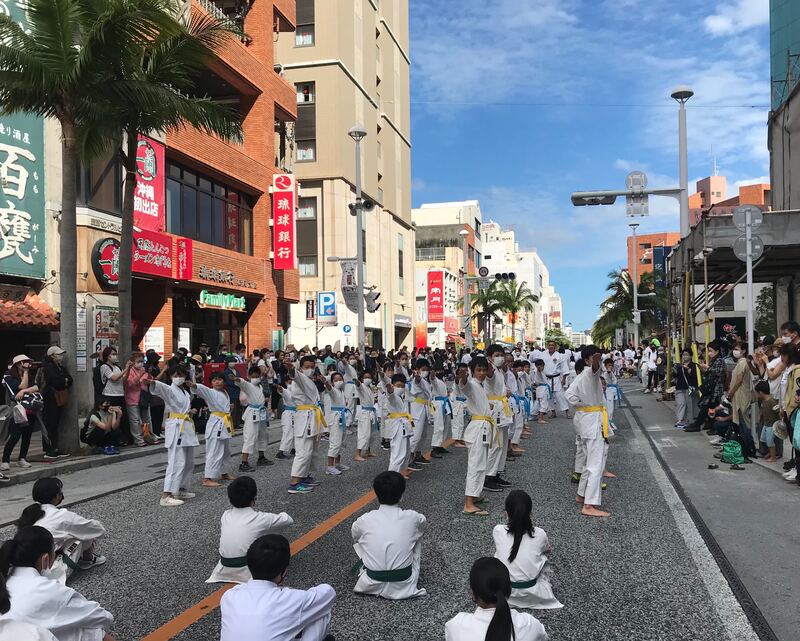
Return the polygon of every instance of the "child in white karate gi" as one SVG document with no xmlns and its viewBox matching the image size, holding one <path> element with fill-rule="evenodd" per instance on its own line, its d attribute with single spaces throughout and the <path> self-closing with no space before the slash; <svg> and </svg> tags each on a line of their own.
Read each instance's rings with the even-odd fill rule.
<svg viewBox="0 0 800 641">
<path fill-rule="evenodd" d="M 269 534 L 256 539 L 246 553 L 247 563 L 253 580 L 239 585 L 227 591 L 222 597 L 220 605 L 221 617 L 221 632 L 220 641 L 292 641 L 299 638 L 303 641 L 324 641 L 332 638 L 327 633 L 336 596 L 334 588 L 326 584 L 319 585 L 306 590 L 283 587 L 291 557 L 289 541 L 279 534 Z"/>
<path fill-rule="evenodd" d="M 406 480 L 400 473 L 387 471 L 378 475 L 372 482 L 380 507 L 361 516 L 352 525 L 351 532 L 356 553 L 361 561 L 362 565 L 354 592 L 374 595 L 393 600 L 405 599 L 426 595 L 425 589 L 416 587 L 420 569 L 421 541 L 426 520 L 424 516 L 415 511 L 400 509 L 399 504 L 406 487 Z"/>
<path fill-rule="evenodd" d="M 619 387 L 617 377 L 614 372 L 614 361 L 610 358 L 606 358 L 603 362 L 603 372 L 602 376 L 605 384 L 605 389 L 604 393 L 609 423 L 613 426 L 613 418 L 615 406 L 618 396 Z"/>
<path fill-rule="evenodd" d="M 407 386 L 405 377 L 401 374 L 393 374 L 390 383 L 385 383 L 387 411 L 387 436 L 390 442 L 389 471 L 395 471 L 400 473 L 406 478 L 410 477 L 409 464 L 411 457 L 411 447 L 410 443 L 413 429 L 413 419 L 409 409 L 409 403 L 406 397 Z"/>
<path fill-rule="evenodd" d="M 253 578 L 247 566 L 247 552 L 252 542 L 264 535 L 272 533 L 280 533 L 293 524 L 293 519 L 285 512 L 278 514 L 258 511 L 254 507 L 257 495 L 257 487 L 255 482 L 250 476 L 240 476 L 227 487 L 229 501 L 233 507 L 225 511 L 221 518 L 221 528 L 219 550 L 220 559 L 206 583 L 226 582 L 245 583 Z"/>
<path fill-rule="evenodd" d="M 206 424 L 205 435 L 205 469 L 202 483 L 203 487 L 221 487 L 218 479 L 227 480 L 233 480 L 230 458 L 230 439 L 233 434 L 234 430 L 231 420 L 231 409 L 232 405 L 226 387 L 225 379 L 222 373 L 217 372 L 210 376 L 211 388 L 195 383 L 190 384 L 196 395 L 201 398 L 207 403 L 209 410 L 209 417 Z"/>
<path fill-rule="evenodd" d="M 545 641 L 549 638 L 542 624 L 532 615 L 511 609 L 508 601 L 511 591 L 511 583 L 508 570 L 505 565 L 495 558 L 485 557 L 476 560 L 472 567 L 469 579 L 471 596 L 477 607 L 473 613 L 459 613 L 445 624 L 445 641 L 486 641 L 490 623 L 495 633 L 492 639 L 513 639 L 517 641 Z"/>
<path fill-rule="evenodd" d="M 433 420 L 432 444 L 431 458 L 442 458 L 442 455 L 451 453 L 443 446 L 445 441 L 449 437 L 450 425 L 453 413 L 453 409 L 449 399 L 447 387 L 444 381 L 444 370 L 441 366 L 437 366 L 433 377 L 430 381 L 431 387 L 432 401 L 434 405 Z"/>
<path fill-rule="evenodd" d="M 491 345 L 487 350 L 489 361 L 493 366 L 484 383 L 492 411 L 491 413 L 496 422 L 498 438 L 492 440 L 489 445 L 489 456 L 484 487 L 487 491 L 498 492 L 512 483 L 502 478 L 501 474 L 504 470 L 508 451 L 509 429 L 513 424 L 513 412 L 509 398 L 510 392 L 506 386 L 506 374 L 513 357 L 509 354 L 507 359 L 503 349 L 498 345 Z"/>
<path fill-rule="evenodd" d="M 512 490 L 506 498 L 505 509 L 509 523 L 496 525 L 493 531 L 495 547 L 495 557 L 506 565 L 510 574 L 512 590 L 508 602 L 511 607 L 541 609 L 556 609 L 564 606 L 554 597 L 550 581 L 552 570 L 548 560 L 552 549 L 546 533 L 543 529 L 534 527 L 531 519 L 532 501 L 528 494 L 520 490 Z"/>
<path fill-rule="evenodd" d="M 345 383 L 341 374 L 333 372 L 329 382 L 325 380 L 326 394 L 328 401 L 328 411 L 325 417 L 330 431 L 326 473 L 328 475 L 338 476 L 351 468 L 341 463 L 341 452 L 343 448 L 349 421 L 349 410 L 347 406 Z"/>
<path fill-rule="evenodd" d="M 371 451 L 372 434 L 377 430 L 378 422 L 375 392 L 373 385 L 373 378 L 371 373 L 365 372 L 360 380 L 356 379 L 355 388 L 358 405 L 356 411 L 357 435 L 357 446 L 354 461 L 363 462 L 374 456 Z"/>
<path fill-rule="evenodd" d="M 85 518 L 67 509 L 58 507 L 64 500 L 63 483 L 56 477 L 39 478 L 34 484 L 32 491 L 33 504 L 25 508 L 17 524 L 18 530 L 34 524 L 47 529 L 54 538 L 56 557 L 46 576 L 64 584 L 74 570 L 87 570 L 105 563 L 106 558 L 95 553 L 97 540 L 107 532 L 104 526 L 97 520 Z"/>
<path fill-rule="evenodd" d="M 421 471 L 421 465 L 427 465 L 431 462 L 423 457 L 421 449 L 425 438 L 426 432 L 430 431 L 430 423 L 432 419 L 434 408 L 431 398 L 431 386 L 429 381 L 430 373 L 430 366 L 427 360 L 419 358 L 416 362 L 416 370 L 410 381 L 410 409 L 413 420 L 413 429 L 410 443 L 411 453 L 409 458 L 413 458 L 407 467 L 413 471 Z"/>
<path fill-rule="evenodd" d="M 550 399 L 552 395 L 552 391 L 549 380 L 544 373 L 545 365 L 544 360 L 537 358 L 534 362 L 535 370 L 532 380 L 538 406 L 538 417 L 537 422 L 541 425 L 549 422 L 544 418 L 550 410 Z"/>
<path fill-rule="evenodd" d="M 358 363 L 358 359 L 355 353 L 350 353 L 347 358 L 341 361 L 341 372 L 345 383 L 344 390 L 345 407 L 348 408 L 346 429 L 353 423 L 356 412 L 356 403 L 357 395 L 355 386 L 358 379 L 358 372 L 357 367 Z"/>
<path fill-rule="evenodd" d="M 513 405 L 513 432 L 509 436 L 509 455 L 520 455 L 526 451 L 519 445 L 525 429 L 525 424 L 527 417 L 527 410 L 528 402 L 524 392 L 525 390 L 524 380 L 520 378 L 523 374 L 523 361 L 517 359 L 510 368 L 510 371 L 506 373 L 507 387 L 512 393 Z"/>
<path fill-rule="evenodd" d="M 458 392 L 454 383 L 450 396 L 453 415 L 451 425 L 452 437 L 454 440 L 454 447 L 461 448 L 466 448 L 463 438 L 466 422 L 466 398 Z M 458 379 L 463 374 L 467 375 L 469 371 L 467 363 L 459 363 L 456 369 L 455 378 Z"/>
<path fill-rule="evenodd" d="M 293 398 L 294 378 L 293 374 L 289 373 L 285 378 L 285 386 L 276 385 L 274 388 L 280 396 L 283 402 L 282 412 L 280 416 L 282 434 L 278 452 L 274 458 L 288 461 L 294 454 L 294 436 L 293 421 L 296 410 L 295 402 Z"/>
<path fill-rule="evenodd" d="M 390 440 L 388 436 L 388 413 L 387 394 L 385 390 L 387 384 L 391 385 L 392 376 L 395 374 L 395 366 L 390 362 L 386 362 L 383 367 L 383 376 L 379 379 L 378 390 L 378 402 L 380 409 L 380 418 L 381 448 L 385 451 L 390 451 Z"/>
<path fill-rule="evenodd" d="M 251 366 L 248 372 L 249 382 L 237 377 L 234 381 L 241 391 L 239 398 L 242 405 L 246 405 L 243 411 L 244 428 L 241 461 L 239 472 L 252 472 L 256 468 L 249 464 L 250 455 L 254 456 L 258 450 L 257 465 L 271 465 L 272 463 L 265 454 L 268 443 L 269 418 L 262 386 L 261 369 L 257 366 Z"/>
<path fill-rule="evenodd" d="M 187 367 L 181 363 L 170 368 L 167 373 L 171 381 L 171 386 L 156 380 L 149 385 L 152 394 L 164 400 L 164 446 L 168 451 L 167 466 L 160 505 L 166 507 L 182 505 L 185 499 L 194 498 L 195 494 L 188 491 L 189 485 L 194 468 L 194 447 L 198 445 L 193 419 L 196 410 L 191 409 L 191 395 L 186 388 Z"/>
<path fill-rule="evenodd" d="M 316 359 L 312 356 L 306 355 L 301 358 L 299 372 L 295 377 L 292 392 L 295 402 L 295 413 L 293 421 L 295 457 L 292 466 L 290 484 L 287 491 L 293 494 L 311 492 L 320 483 L 310 474 L 314 450 L 321 430 L 327 425 L 320 407 L 320 397 L 318 383 L 322 388 L 325 378 L 316 371 Z"/>
</svg>

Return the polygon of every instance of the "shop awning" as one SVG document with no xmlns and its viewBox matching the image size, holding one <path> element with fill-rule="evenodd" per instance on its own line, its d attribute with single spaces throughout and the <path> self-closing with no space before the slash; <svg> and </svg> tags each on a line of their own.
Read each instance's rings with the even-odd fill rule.
<svg viewBox="0 0 800 641">
<path fill-rule="evenodd" d="M 0 286 L 0 327 L 8 329 L 36 329 L 57 331 L 60 326 L 60 321 L 55 311 L 41 298 L 31 290 L 14 286 Z"/>
</svg>

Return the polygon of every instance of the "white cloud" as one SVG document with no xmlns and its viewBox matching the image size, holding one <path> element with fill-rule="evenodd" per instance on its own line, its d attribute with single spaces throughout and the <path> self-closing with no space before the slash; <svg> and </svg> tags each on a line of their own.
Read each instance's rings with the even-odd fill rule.
<svg viewBox="0 0 800 641">
<path fill-rule="evenodd" d="M 762 176 L 754 178 L 748 178 L 735 181 L 733 184 L 738 193 L 738 188 L 749 185 L 764 184 L 770 184 L 771 181 L 769 176 Z"/>
<path fill-rule="evenodd" d="M 718 5 L 714 14 L 706 17 L 704 21 L 705 30 L 713 36 L 727 36 L 740 33 L 754 27 L 769 24 L 769 0 L 736 0 Z"/>
</svg>

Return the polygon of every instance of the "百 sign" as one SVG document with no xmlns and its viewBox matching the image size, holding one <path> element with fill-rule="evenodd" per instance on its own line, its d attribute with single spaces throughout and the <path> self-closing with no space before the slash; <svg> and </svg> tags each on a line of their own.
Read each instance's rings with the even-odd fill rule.
<svg viewBox="0 0 800 641">
<path fill-rule="evenodd" d="M 427 294 L 428 306 L 428 322 L 435 323 L 443 322 L 444 318 L 444 296 L 443 292 L 444 284 L 444 275 L 442 271 L 429 271 L 427 275 L 428 279 L 428 290 Z"/>
<path fill-rule="evenodd" d="M 296 183 L 293 174 L 278 174 L 273 176 L 272 195 L 273 223 L 273 268 L 277 270 L 294 269 L 296 265 L 295 203 L 296 193 Z"/>
</svg>

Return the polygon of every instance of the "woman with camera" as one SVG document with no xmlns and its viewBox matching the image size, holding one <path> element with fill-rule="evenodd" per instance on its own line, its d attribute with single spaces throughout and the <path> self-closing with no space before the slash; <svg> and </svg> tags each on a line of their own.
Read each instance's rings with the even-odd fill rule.
<svg viewBox="0 0 800 641">
<path fill-rule="evenodd" d="M 19 354 L 13 358 L 11 366 L 3 378 L 6 405 L 12 408 L 12 415 L 9 421 L 9 435 L 4 448 L 0 472 L 10 471 L 10 459 L 15 446 L 21 441 L 17 465 L 22 468 L 28 468 L 32 466 L 26 459 L 28 454 L 33 428 L 32 422 L 38 418 L 37 411 L 41 411 L 43 404 L 39 390 L 30 373 L 32 360 L 24 354 Z M 1 482 L 10 480 L 6 476 L 2 475 Z"/>
</svg>

